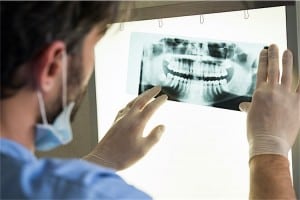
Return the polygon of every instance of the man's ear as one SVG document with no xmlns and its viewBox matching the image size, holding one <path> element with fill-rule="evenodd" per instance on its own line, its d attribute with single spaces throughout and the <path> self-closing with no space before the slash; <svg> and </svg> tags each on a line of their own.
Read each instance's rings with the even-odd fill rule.
<svg viewBox="0 0 300 200">
<path fill-rule="evenodd" d="M 65 61 L 65 57 L 66 47 L 64 42 L 60 41 L 54 41 L 37 56 L 33 61 L 34 69 L 35 86 L 40 90 L 43 92 L 47 92 L 54 88 L 57 83 L 58 80 L 61 80 L 62 69 L 66 63 Z"/>
</svg>

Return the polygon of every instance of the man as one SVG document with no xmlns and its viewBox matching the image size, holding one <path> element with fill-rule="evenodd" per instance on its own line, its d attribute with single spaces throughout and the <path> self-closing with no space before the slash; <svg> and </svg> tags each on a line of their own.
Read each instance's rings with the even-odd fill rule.
<svg viewBox="0 0 300 200">
<path fill-rule="evenodd" d="M 158 141 L 164 129 L 163 125 L 156 126 L 146 138 L 142 137 L 143 129 L 151 116 L 168 97 L 164 95 L 152 100 L 160 91 L 160 87 L 155 87 L 140 95 L 119 112 L 112 127 L 91 153 L 82 160 L 36 159 L 33 153 L 36 149 L 43 150 L 52 149 L 71 140 L 70 118 L 74 116 L 93 70 L 93 48 L 97 41 L 101 39 L 107 28 L 107 24 L 113 20 L 118 9 L 118 2 L 1 2 L 1 124 L 0 128 L 1 176 L 1 198 L 52 198 L 56 199 L 67 198 L 84 199 L 88 198 L 107 199 L 149 199 L 150 196 L 124 182 L 114 171 L 129 167 L 146 154 L 151 147 Z M 279 85 L 278 59 L 278 48 L 272 44 L 268 50 L 263 50 L 260 57 L 257 87 L 252 104 L 245 102 L 240 105 L 241 109 L 248 112 L 248 137 L 250 148 L 251 198 L 295 198 L 288 167 L 287 153 L 293 144 L 300 126 L 300 90 L 298 85 L 297 92 L 291 91 L 292 69 L 292 54 L 286 50 L 283 59 L 283 74 Z"/>
</svg>

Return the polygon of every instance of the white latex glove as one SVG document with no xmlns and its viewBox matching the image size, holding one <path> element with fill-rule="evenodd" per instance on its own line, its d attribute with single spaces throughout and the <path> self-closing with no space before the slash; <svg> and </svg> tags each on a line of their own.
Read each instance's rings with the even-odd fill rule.
<svg viewBox="0 0 300 200">
<path fill-rule="evenodd" d="M 160 125 L 154 128 L 147 137 L 143 137 L 143 131 L 148 121 L 155 111 L 167 100 L 167 96 L 163 95 L 153 100 L 153 98 L 160 92 L 161 88 L 159 87 L 154 87 L 140 95 L 128 104 L 124 109 L 120 110 L 113 125 L 91 153 L 84 157 L 83 159 L 117 170 L 121 170 L 127 168 L 136 162 L 146 154 L 154 144 L 158 142 L 164 130 L 164 126 Z"/>
<path fill-rule="evenodd" d="M 293 69 L 293 58 L 292 53 L 288 50 L 285 51 L 282 59 L 283 69 L 281 79 L 281 83 L 279 83 L 279 78 L 280 74 L 279 69 L 279 58 L 278 47 L 275 45 L 271 45 L 267 51 L 267 49 L 261 50 L 257 76 L 256 90 L 253 95 L 252 103 L 244 102 L 240 104 L 240 109 L 243 111 L 248 112 L 247 121 L 247 135 L 250 148 L 250 160 L 254 155 L 269 154 L 278 154 L 287 157 L 290 150 L 294 143 L 300 128 L 300 87 L 299 83 L 296 92 L 292 89 Z"/>
</svg>

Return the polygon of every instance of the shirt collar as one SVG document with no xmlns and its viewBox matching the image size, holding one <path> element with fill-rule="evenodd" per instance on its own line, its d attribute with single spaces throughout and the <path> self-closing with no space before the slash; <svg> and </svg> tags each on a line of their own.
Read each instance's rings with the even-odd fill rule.
<svg viewBox="0 0 300 200">
<path fill-rule="evenodd" d="M 22 145 L 12 140 L 7 139 L 3 138 L 0 138 L 0 150 L 1 154 L 4 154 L 14 158 L 17 160 L 26 161 L 32 161 L 36 160 L 36 158 L 34 154 Z"/>
</svg>

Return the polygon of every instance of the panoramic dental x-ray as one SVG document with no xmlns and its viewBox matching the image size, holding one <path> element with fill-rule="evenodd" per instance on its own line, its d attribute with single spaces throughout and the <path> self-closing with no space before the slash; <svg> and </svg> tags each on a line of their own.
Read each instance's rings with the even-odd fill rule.
<svg viewBox="0 0 300 200">
<path fill-rule="evenodd" d="M 132 33 L 131 38 L 130 52 L 131 56 L 137 56 L 140 61 L 139 65 L 140 72 L 139 93 L 159 84 L 162 88 L 162 93 L 167 94 L 170 100 L 217 107 L 235 110 L 238 110 L 239 103 L 243 101 L 250 101 L 255 87 L 258 57 L 261 50 L 264 46 L 263 44 L 257 44 L 238 42 L 213 40 L 213 39 L 176 37 L 145 33 Z"/>
</svg>

